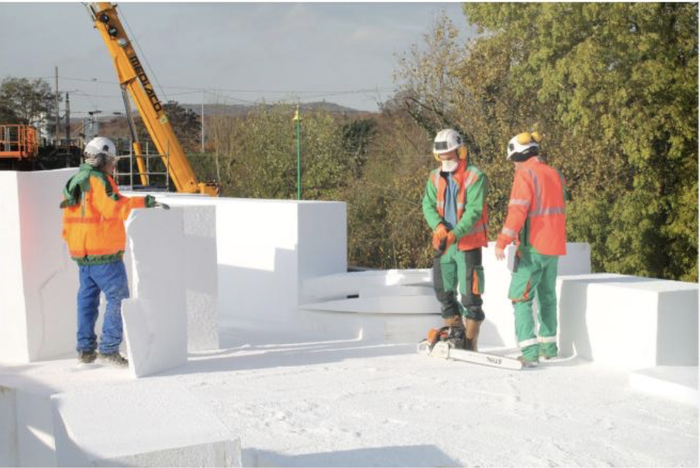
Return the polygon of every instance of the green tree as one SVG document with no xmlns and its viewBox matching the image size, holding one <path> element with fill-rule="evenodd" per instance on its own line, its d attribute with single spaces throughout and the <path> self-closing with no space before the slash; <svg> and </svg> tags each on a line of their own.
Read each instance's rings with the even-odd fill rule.
<svg viewBox="0 0 700 468">
<path fill-rule="evenodd" d="M 185 152 L 198 152 L 200 149 L 201 127 L 201 121 L 199 116 L 194 111 L 185 108 L 176 101 L 171 100 L 163 105 L 164 110 L 179 142 Z M 142 143 L 149 142 L 149 145 L 153 146 L 153 141 L 144 124 L 142 118 L 139 116 L 134 119 L 136 125 L 138 137 Z"/>
<path fill-rule="evenodd" d="M 262 105 L 253 108 L 245 117 L 235 118 L 222 117 L 214 120 L 210 128 L 214 141 L 214 150 L 221 156 L 221 174 L 223 191 L 227 196 L 281 199 L 297 198 L 297 144 L 296 127 L 293 121 L 295 106 L 284 104 Z M 302 112 L 302 195 L 304 199 L 337 199 L 340 190 L 348 184 L 357 163 L 357 158 L 348 158 L 343 145 L 349 141 L 343 138 L 343 131 L 330 112 L 321 109 Z"/>
<path fill-rule="evenodd" d="M 573 198 L 569 206 L 569 240 L 591 242 L 594 269 L 648 276 L 697 281 L 697 92 L 697 4 L 568 4 L 464 4 L 468 21 L 479 26 L 482 35 L 466 44 L 457 43 L 456 27 L 445 17 L 439 17 L 424 39 L 423 47 L 414 46 L 401 60 L 397 74 L 405 107 L 428 135 L 447 125 L 465 134 L 473 161 L 490 177 L 492 189 L 489 201 L 491 239 L 503 223 L 513 168 L 504 162 L 506 141 L 513 135 L 526 130 L 538 130 L 546 135 L 543 147 L 545 159 L 566 174 Z"/>
<path fill-rule="evenodd" d="M 381 113 L 376 119 L 376 132 L 368 147 L 368 158 L 360 177 L 353 180 L 341 195 L 341 199 L 346 200 L 348 204 L 348 256 L 350 264 L 376 268 L 404 268 L 427 267 L 430 263 L 431 250 L 429 240 L 430 232 L 423 219 L 421 204 L 424 186 L 430 171 L 436 165 L 430 153 L 431 139 L 407 112 L 400 98 L 383 104 Z"/>
<path fill-rule="evenodd" d="M 361 119 L 354 119 L 341 125 L 340 131 L 342 140 L 342 148 L 346 156 L 349 160 L 352 177 L 356 179 L 361 177 L 363 169 L 369 156 L 369 147 L 373 138 L 376 134 L 377 123 L 375 119 L 371 118 L 363 118 Z"/>
<path fill-rule="evenodd" d="M 0 84 L 0 123 L 14 123 L 21 124 L 46 123 L 47 117 L 55 112 L 55 94 L 51 92 L 49 84 L 41 79 L 30 80 L 26 78 L 7 77 Z"/>
<path fill-rule="evenodd" d="M 597 267 L 609 271 L 697 281 L 697 182 L 698 4 L 617 3 L 613 4 L 471 4 L 463 6 L 470 21 L 489 31 L 516 53 L 509 69 L 509 85 L 519 96 L 536 96 L 535 106 L 548 110 L 546 115 L 536 111 L 538 120 L 546 123 L 548 129 L 581 144 L 577 147 L 566 146 L 564 138 L 557 141 L 560 161 L 571 160 L 569 178 L 575 190 L 571 209 L 571 233 L 582 240 L 590 241 L 598 252 Z"/>
</svg>

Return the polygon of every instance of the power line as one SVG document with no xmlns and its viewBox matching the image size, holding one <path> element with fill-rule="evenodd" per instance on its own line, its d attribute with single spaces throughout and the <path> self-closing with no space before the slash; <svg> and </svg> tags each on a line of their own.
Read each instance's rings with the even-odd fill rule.
<svg viewBox="0 0 700 468">
<path fill-rule="evenodd" d="M 151 75 L 155 80 L 161 91 L 163 96 L 165 97 L 166 101 L 169 100 L 158 79 L 149 62 L 147 57 L 140 46 L 137 38 L 132 31 L 127 21 L 123 11 L 122 12 L 120 8 L 121 14 L 121 18 L 123 19 L 131 37 L 132 37 L 134 42 L 138 48 L 141 55 L 143 57 Z"/>
<path fill-rule="evenodd" d="M 393 92 L 396 88 L 388 87 L 364 88 L 351 90 L 282 90 L 260 89 L 238 89 L 228 88 L 173 86 L 162 86 L 162 88 L 171 89 L 189 90 L 193 93 L 198 93 L 203 90 L 210 93 L 221 92 L 248 93 L 292 94 L 309 94 L 323 96 L 332 96 L 350 94 L 372 93 L 379 92 Z M 104 84 L 119 85 L 117 81 L 110 81 L 61 76 L 62 80 L 85 82 L 95 83 L 96 82 Z M 47 79 L 53 77 L 31 77 L 36 78 Z"/>
</svg>

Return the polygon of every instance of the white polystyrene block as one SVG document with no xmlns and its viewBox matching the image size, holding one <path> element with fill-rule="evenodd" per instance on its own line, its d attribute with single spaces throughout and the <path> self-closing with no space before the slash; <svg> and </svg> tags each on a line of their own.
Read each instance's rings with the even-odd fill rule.
<svg viewBox="0 0 700 468">
<path fill-rule="evenodd" d="M 215 350 L 219 348 L 219 342 L 217 322 L 218 278 L 216 232 L 216 210 L 214 206 L 186 206 L 184 210 L 183 216 L 184 233 L 186 242 L 185 259 L 186 283 L 186 299 L 188 322 L 188 350 L 193 351 Z"/>
<path fill-rule="evenodd" d="M 54 423 L 51 412 L 51 402 L 47 396 L 18 390 L 16 394 L 17 442 L 18 466 L 56 466 L 56 449 L 54 439 Z"/>
<path fill-rule="evenodd" d="M 75 352 L 77 269 L 61 236 L 61 221 L 62 211 L 59 207 L 65 182 L 77 172 L 76 168 L 47 171 L 23 172 L 0 171 L 0 273 L 0 295 L 2 302 L 0 309 L 0 362 L 20 363 L 53 358 Z"/>
<path fill-rule="evenodd" d="M 17 425 L 16 404 L 16 391 L 12 388 L 0 385 L 0 467 L 19 466 L 18 455 Z"/>
<path fill-rule="evenodd" d="M 658 396 L 688 404 L 697 407 L 700 401 L 698 389 L 698 366 L 660 366 L 657 367 L 630 372 L 629 377 L 629 383 L 631 388 L 638 391 Z"/>
<path fill-rule="evenodd" d="M 433 314 L 398 314 L 370 313 L 350 313 L 346 312 L 308 309 L 300 309 L 302 317 L 308 322 L 313 324 L 313 328 L 322 336 L 338 340 L 349 339 L 359 339 L 372 342 L 397 344 L 416 343 L 426 336 L 428 329 L 443 326 L 439 315 Z"/>
<path fill-rule="evenodd" d="M 108 458 L 90 461 L 92 466 L 112 467 L 116 466 L 153 467 L 175 466 L 182 467 L 242 467 L 241 449 L 239 440 L 221 440 L 200 444 L 196 444 L 157 451 Z"/>
<path fill-rule="evenodd" d="M 320 321 L 321 311 L 363 314 L 426 314 L 425 322 L 439 324 L 440 305 L 435 296 L 432 277 L 432 269 L 415 269 L 411 270 L 392 270 L 340 273 L 307 279 L 302 285 L 309 302 L 300 305 L 301 310 L 317 312 L 311 316 Z M 482 262 L 484 266 L 486 289 L 483 297 L 486 320 L 482 325 L 479 341 L 486 346 L 515 347 L 517 343 L 514 328 L 514 319 L 512 303 L 508 298 L 508 291 L 511 280 L 515 247 L 511 245 L 506 249 L 507 261 L 495 260 L 495 242 L 482 250 Z M 567 247 L 567 255 L 560 257 L 559 265 L 564 271 L 574 274 L 590 273 L 590 249 L 587 244 L 569 243 Z M 345 322 L 357 321 L 365 323 L 363 318 L 342 317 Z M 387 324 L 402 319 L 395 317 L 386 317 Z M 380 321 L 374 318 L 372 323 Z"/>
<path fill-rule="evenodd" d="M 359 272 L 346 272 L 308 278 L 304 282 L 302 286 L 304 293 L 309 303 L 343 298 L 352 295 L 358 295 L 361 290 L 375 289 L 405 285 L 432 285 L 432 273 L 430 269 L 408 269 L 404 270 L 374 270 Z"/>
<path fill-rule="evenodd" d="M 374 287 L 361 288 L 358 294 L 360 298 L 365 298 L 391 296 L 426 296 L 431 297 L 436 300 L 434 290 L 432 284 L 427 284 L 423 285 L 407 286 L 400 285 L 396 286 Z M 431 302 L 430 306 L 431 314 L 435 309 L 435 305 Z"/>
<path fill-rule="evenodd" d="M 171 382 L 143 382 L 138 386 L 116 385 L 70 393 L 56 394 L 51 397 L 55 424 L 56 454 L 59 466 L 240 466 L 240 440 L 231 435 L 219 419 L 186 388 Z"/>
<path fill-rule="evenodd" d="M 298 215 L 297 284 L 297 301 L 295 305 L 306 302 L 310 299 L 304 295 L 303 284 L 306 279 L 347 271 L 347 233 L 346 204 L 337 202 L 307 202 L 297 204 Z"/>
<path fill-rule="evenodd" d="M 183 210 L 183 233 L 186 241 L 180 253 L 184 258 L 184 271 L 186 286 L 186 301 L 188 329 L 188 351 L 215 350 L 219 348 L 218 325 L 218 268 L 217 261 L 216 208 L 211 197 L 191 195 L 152 193 L 158 199 Z M 143 195 L 143 193 L 126 194 L 131 195 Z"/>
<path fill-rule="evenodd" d="M 217 233 L 219 252 L 219 284 L 221 313 L 229 316 L 279 324 L 298 325 L 296 306 L 299 302 L 300 282 L 315 271 L 330 273 L 345 271 L 344 251 L 345 245 L 345 223 L 330 223 L 325 219 L 329 211 L 340 213 L 337 218 L 344 219 L 345 205 L 341 203 L 270 201 L 223 200 L 217 206 Z M 302 239 L 298 233 L 322 226 L 313 239 Z M 321 254 L 315 256 L 312 243 L 322 235 L 327 237 L 319 245 Z M 310 224 L 303 227 L 299 222 Z M 320 213 L 314 218 L 315 210 Z"/>
<path fill-rule="evenodd" d="M 128 222 L 129 243 L 126 254 L 129 259 L 133 286 L 130 299 L 122 301 L 122 311 L 130 368 L 136 378 L 172 368 L 185 363 L 187 359 L 187 317 L 185 256 L 183 252 L 187 250 L 183 224 L 183 208 L 174 208 L 170 210 L 136 210 Z"/>
<path fill-rule="evenodd" d="M 560 333 L 558 344 L 563 355 L 574 354 L 604 364 L 630 369 L 648 368 L 661 365 L 676 366 L 696 366 L 698 362 L 698 284 L 611 274 L 593 274 L 558 278 L 558 285 Z"/>
<path fill-rule="evenodd" d="M 190 206 L 213 204 L 216 208 L 216 228 L 218 275 L 218 313 L 223 318 L 237 318 L 294 327 L 301 326 L 296 305 L 305 300 L 301 286 L 305 279 L 312 277 L 347 271 L 346 246 L 346 205 L 340 202 L 215 198 L 190 195 L 168 194 L 157 196 L 173 206 Z"/>
<path fill-rule="evenodd" d="M 3 304 L 0 308 L 0 362 L 29 362 L 26 312 L 22 270 L 21 248 L 20 213 L 17 173 L 0 171 L 0 229 L 0 295 Z"/>
<path fill-rule="evenodd" d="M 590 244 L 586 243 L 573 243 L 570 242 L 566 244 L 567 253 L 563 256 L 560 256 L 558 264 L 558 276 L 568 275 L 587 274 L 591 273 L 591 253 Z"/>
<path fill-rule="evenodd" d="M 371 313 L 388 315 L 407 314 L 415 315 L 418 314 L 432 314 L 436 313 L 436 303 L 439 311 L 439 305 L 434 296 L 422 295 L 414 295 L 378 296 L 374 296 L 344 299 L 320 303 L 306 304 L 299 307 L 305 310 L 311 310 L 354 313 L 355 314 L 367 314 Z"/>
<path fill-rule="evenodd" d="M 217 295 L 210 294 L 190 289 L 187 289 L 186 294 L 188 351 L 193 352 L 215 350 L 219 349 L 219 339 L 217 319 L 217 304 L 218 300 Z M 216 273 L 216 268 L 214 267 L 212 272 Z"/>
</svg>

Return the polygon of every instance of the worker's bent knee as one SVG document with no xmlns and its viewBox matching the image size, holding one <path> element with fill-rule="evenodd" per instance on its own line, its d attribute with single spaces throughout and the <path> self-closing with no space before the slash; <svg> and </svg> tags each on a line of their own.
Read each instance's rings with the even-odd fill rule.
<svg viewBox="0 0 700 468">
<path fill-rule="evenodd" d="M 475 308 L 477 307 L 471 307 L 466 309 L 466 312 L 465 317 L 468 319 L 473 320 L 479 322 L 483 321 L 485 318 L 485 314 L 482 309 L 481 307 Z"/>
</svg>

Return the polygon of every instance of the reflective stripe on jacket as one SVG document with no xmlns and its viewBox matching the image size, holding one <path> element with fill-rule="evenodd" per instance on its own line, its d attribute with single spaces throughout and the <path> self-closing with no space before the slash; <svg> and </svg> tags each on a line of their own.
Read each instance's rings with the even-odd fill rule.
<svg viewBox="0 0 700 468">
<path fill-rule="evenodd" d="M 479 247 L 484 247 L 488 245 L 487 232 L 488 218 L 486 200 L 488 189 L 488 179 L 479 169 L 472 165 L 467 165 L 466 160 L 461 160 L 457 169 L 452 174 L 453 179 L 459 187 L 457 197 L 457 224 L 452 231 L 458 240 L 458 250 L 469 250 Z M 447 181 L 440 173 L 440 168 L 432 172 L 427 184 L 422 204 L 424 215 L 430 227 L 434 230 L 440 223 L 444 222 L 445 194 L 447 187 Z"/>
<path fill-rule="evenodd" d="M 566 255 L 566 220 L 564 194 L 566 182 L 561 173 L 542 162 L 539 158 L 534 157 L 523 163 L 516 171 L 508 207 L 508 214 L 503 228 L 497 240 L 498 248 L 504 248 L 520 235 L 520 243 L 522 248 L 534 248 L 537 253 L 548 255 Z"/>
<path fill-rule="evenodd" d="M 105 264 L 121 259 L 125 250 L 126 238 L 124 223 L 133 208 L 145 208 L 145 197 L 125 197 L 120 194 L 112 177 L 83 163 L 79 172 L 68 181 L 64 190 L 64 201 L 60 204 L 63 209 L 63 227 L 62 236 L 67 243 L 72 259 L 81 265 Z"/>
</svg>

